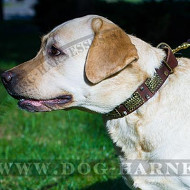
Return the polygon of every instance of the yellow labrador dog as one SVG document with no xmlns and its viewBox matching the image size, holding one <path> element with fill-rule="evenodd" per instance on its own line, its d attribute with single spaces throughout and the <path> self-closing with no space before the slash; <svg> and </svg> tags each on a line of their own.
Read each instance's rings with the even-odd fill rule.
<svg viewBox="0 0 190 190">
<path fill-rule="evenodd" d="M 181 190 L 190 189 L 190 164 L 182 161 L 190 158 L 190 73 L 190 60 L 186 58 L 180 58 L 176 60 L 169 50 L 167 51 L 153 47 L 149 44 L 133 36 L 127 34 L 115 24 L 109 20 L 100 16 L 92 15 L 87 16 L 75 19 L 62 24 L 43 37 L 41 48 L 35 58 L 16 67 L 2 74 L 2 80 L 9 94 L 19 100 L 19 107 L 28 111 L 33 112 L 48 111 L 78 107 L 100 113 L 105 115 L 107 129 L 116 147 L 120 148 L 119 156 L 121 163 L 123 176 L 127 184 L 131 189 L 154 190 Z M 167 170 L 164 174 L 164 169 L 161 162 L 155 164 L 159 160 L 163 160 Z M 177 170 L 179 166 L 183 166 L 180 175 Z M 134 159 L 137 164 L 132 167 Z M 173 174 L 167 175 L 172 170 Z M 176 163 L 169 163 L 176 160 Z M 131 171 L 136 167 L 135 172 Z M 165 164 L 165 159 L 169 162 Z"/>
</svg>

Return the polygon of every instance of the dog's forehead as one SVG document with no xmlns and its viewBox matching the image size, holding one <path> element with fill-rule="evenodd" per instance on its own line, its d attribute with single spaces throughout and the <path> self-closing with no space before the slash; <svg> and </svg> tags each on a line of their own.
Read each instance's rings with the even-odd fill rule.
<svg viewBox="0 0 190 190">
<path fill-rule="evenodd" d="M 101 16 L 95 15 L 89 15 L 82 17 L 71 20 L 64 23 L 56 27 L 47 35 L 46 34 L 46 39 L 49 41 L 53 40 L 61 45 L 63 45 L 77 41 L 79 41 L 83 39 L 88 37 L 91 38 L 94 34 L 91 24 L 93 18 L 100 18 L 108 22 L 112 23 L 111 21 Z"/>
<path fill-rule="evenodd" d="M 54 28 L 48 35 L 49 40 L 51 38 L 56 41 L 63 44 L 70 43 L 70 42 L 78 40 L 86 36 L 93 35 L 93 32 L 91 26 L 91 19 L 96 16 L 87 16 L 83 17 L 71 20 L 64 23 Z"/>
</svg>

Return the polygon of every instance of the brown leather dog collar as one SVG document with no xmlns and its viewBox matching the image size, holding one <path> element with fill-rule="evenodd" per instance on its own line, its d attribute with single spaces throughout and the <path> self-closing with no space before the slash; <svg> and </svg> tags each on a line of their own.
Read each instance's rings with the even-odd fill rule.
<svg viewBox="0 0 190 190">
<path fill-rule="evenodd" d="M 129 98 L 124 102 L 118 106 L 112 111 L 106 114 L 107 117 L 114 119 L 123 117 L 127 115 L 128 115 L 136 110 L 151 98 L 152 98 L 164 83 L 169 76 L 169 75 L 173 73 L 174 68 L 177 67 L 178 63 L 170 47 L 164 44 L 161 44 L 160 48 L 164 49 L 166 53 L 166 56 L 161 65 L 159 69 L 155 69 L 155 74 L 150 78 L 146 79 L 146 81 L 140 85 L 130 98 Z"/>
</svg>

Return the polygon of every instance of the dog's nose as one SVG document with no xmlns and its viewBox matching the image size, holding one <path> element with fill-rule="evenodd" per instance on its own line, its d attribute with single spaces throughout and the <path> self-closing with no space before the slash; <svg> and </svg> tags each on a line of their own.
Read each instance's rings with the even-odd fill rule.
<svg viewBox="0 0 190 190">
<path fill-rule="evenodd" d="M 12 80 L 13 76 L 13 73 L 9 71 L 5 72 L 1 75 L 2 82 L 5 84 L 7 84 Z"/>
<path fill-rule="evenodd" d="M 14 97 L 18 96 L 18 95 L 15 91 L 15 87 L 17 84 L 18 76 L 15 72 L 11 71 L 6 71 L 1 74 L 1 79 L 4 86 L 9 94 Z"/>
</svg>

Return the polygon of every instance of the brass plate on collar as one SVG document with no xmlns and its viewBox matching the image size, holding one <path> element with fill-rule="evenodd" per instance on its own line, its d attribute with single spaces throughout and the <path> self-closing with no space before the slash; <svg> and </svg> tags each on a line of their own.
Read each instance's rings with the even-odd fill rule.
<svg viewBox="0 0 190 190">
<path fill-rule="evenodd" d="M 109 116 L 114 118 L 118 117 L 122 116 L 121 115 L 118 111 L 116 107 L 115 109 L 107 114 L 105 115 L 109 117 Z"/>
<path fill-rule="evenodd" d="M 152 78 L 148 78 L 145 82 L 145 84 L 152 93 L 154 94 L 159 87 L 160 87 L 163 82 L 163 81 L 157 73 L 156 72 Z"/>
<path fill-rule="evenodd" d="M 138 92 L 134 92 L 132 96 L 130 97 L 132 98 L 126 99 L 128 100 L 124 102 L 124 105 L 129 112 L 133 112 L 135 110 L 144 103 L 144 100 L 143 99 Z"/>
</svg>

